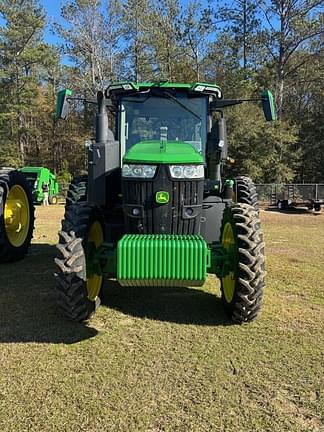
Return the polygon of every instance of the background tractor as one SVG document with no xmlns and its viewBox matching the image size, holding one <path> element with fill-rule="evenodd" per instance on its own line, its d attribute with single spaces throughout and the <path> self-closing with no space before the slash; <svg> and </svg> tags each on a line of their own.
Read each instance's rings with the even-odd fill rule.
<svg viewBox="0 0 324 432">
<path fill-rule="evenodd" d="M 20 169 L 20 172 L 25 176 L 32 191 L 33 201 L 36 204 L 42 204 L 44 197 L 42 186 L 45 182 L 48 186 L 48 196 L 49 204 L 57 204 L 58 201 L 59 187 L 56 177 L 48 168 L 42 167 L 37 167 L 27 166 Z"/>
<path fill-rule="evenodd" d="M 91 317 L 100 303 L 100 298 L 104 277 L 116 278 L 121 286 L 203 286 L 208 272 L 217 275 L 221 282 L 222 301 L 230 319 L 237 323 L 252 321 L 259 313 L 265 284 L 264 245 L 258 210 L 258 202 L 254 184 L 249 178 L 223 179 L 223 167 L 228 161 L 225 117 L 223 113 L 224 107 L 242 103 L 243 99 L 224 99 L 219 86 L 202 83 L 186 84 L 165 82 L 140 83 L 126 82 L 111 85 L 104 92 L 98 92 L 96 102 L 97 106 L 95 143 L 89 148 L 88 175 L 76 178 L 70 184 L 62 228 L 59 234 L 56 281 L 58 303 L 65 315 L 72 320 L 83 321 Z M 58 94 L 57 117 L 66 118 L 73 99 L 71 90 L 63 90 Z M 267 120 L 275 120 L 276 116 L 272 94 L 265 90 L 260 99 Z"/>
<path fill-rule="evenodd" d="M 23 174 L 14 169 L 8 168 L 0 168 L 0 263 L 15 261 L 23 258 L 26 253 L 31 241 L 34 225 L 34 210 L 31 190 Z"/>
</svg>

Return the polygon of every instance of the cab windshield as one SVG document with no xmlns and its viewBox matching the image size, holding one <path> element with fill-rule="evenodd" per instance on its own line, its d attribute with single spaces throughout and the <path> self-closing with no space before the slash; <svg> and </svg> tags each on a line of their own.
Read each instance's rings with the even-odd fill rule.
<svg viewBox="0 0 324 432">
<path fill-rule="evenodd" d="M 186 142 L 192 145 L 200 154 L 204 155 L 207 135 L 207 97 L 193 97 L 189 98 L 187 95 L 178 93 L 175 97 L 167 92 L 160 97 L 147 94 L 143 94 L 136 96 L 125 96 L 121 101 L 121 129 L 120 138 L 124 154 L 132 146 L 141 141 L 146 141 L 166 139 L 169 141 L 179 141 Z"/>
</svg>

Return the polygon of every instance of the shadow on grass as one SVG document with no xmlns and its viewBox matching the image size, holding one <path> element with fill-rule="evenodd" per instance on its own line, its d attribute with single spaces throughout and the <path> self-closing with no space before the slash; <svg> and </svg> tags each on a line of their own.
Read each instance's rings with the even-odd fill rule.
<svg viewBox="0 0 324 432">
<path fill-rule="evenodd" d="M 220 298 L 215 295 L 207 293 L 198 288 L 174 287 L 122 287 L 116 281 L 108 280 L 104 285 L 102 304 L 108 307 L 122 312 L 131 316 L 156 320 L 172 322 L 182 324 L 207 325 L 232 325 L 226 315 Z"/>
<path fill-rule="evenodd" d="M 97 330 L 86 325 L 68 321 L 60 312 L 56 305 L 56 299 L 54 287 L 55 282 L 53 274 L 55 270 L 54 263 L 55 247 L 48 244 L 32 244 L 28 255 L 21 261 L 14 263 L 0 265 L 0 343 L 34 342 L 41 343 L 60 343 L 71 344 L 96 336 Z M 116 281 L 106 280 L 104 288 L 103 305 L 129 315 L 137 317 L 183 324 L 206 325 L 226 325 L 230 324 L 224 312 L 220 299 L 215 295 L 207 293 L 198 288 L 174 287 L 121 287 Z"/>
<path fill-rule="evenodd" d="M 94 337 L 98 332 L 94 329 L 84 325 L 68 321 L 60 313 L 57 307 L 54 289 L 54 265 L 55 247 L 47 244 L 32 244 L 28 255 L 21 261 L 14 263 L 0 265 L 0 342 L 14 342 L 63 343 L 70 344 Z"/>
</svg>

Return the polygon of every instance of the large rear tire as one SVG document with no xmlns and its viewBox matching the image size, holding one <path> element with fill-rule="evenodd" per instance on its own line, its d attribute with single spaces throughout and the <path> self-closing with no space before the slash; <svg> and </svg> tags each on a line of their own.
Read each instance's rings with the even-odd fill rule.
<svg viewBox="0 0 324 432">
<path fill-rule="evenodd" d="M 91 258 L 90 253 L 101 245 L 104 240 L 104 222 L 100 209 L 94 205 L 90 205 L 87 203 L 80 203 L 66 207 L 65 217 L 62 223 L 62 229 L 59 233 L 58 256 L 54 259 L 57 267 L 56 280 L 57 302 L 64 315 L 70 319 L 76 321 L 86 321 L 91 318 L 100 304 L 100 298 L 103 281 L 103 277 L 94 273 L 90 274 L 90 270 Z"/>
<path fill-rule="evenodd" d="M 263 234 L 260 227 L 260 222 L 259 215 L 255 208 L 247 204 L 238 203 L 230 207 L 225 208 L 222 222 L 221 235 L 221 241 L 224 248 L 231 251 L 232 258 L 229 272 L 225 276 L 221 278 L 221 287 L 222 299 L 226 312 L 232 321 L 239 324 L 254 320 L 260 311 L 265 283 L 265 264 Z"/>
<path fill-rule="evenodd" d="M 23 174 L 16 170 L 4 168 L 0 170 L 0 263 L 17 261 L 23 258 L 27 252 L 31 242 L 34 226 L 34 209 L 32 195 L 29 185 Z"/>
<path fill-rule="evenodd" d="M 248 204 L 255 208 L 255 210 L 259 210 L 259 205 L 258 196 L 254 182 L 249 177 L 245 176 L 239 176 L 234 179 L 235 182 L 234 185 L 235 202 L 240 203 Z"/>
</svg>

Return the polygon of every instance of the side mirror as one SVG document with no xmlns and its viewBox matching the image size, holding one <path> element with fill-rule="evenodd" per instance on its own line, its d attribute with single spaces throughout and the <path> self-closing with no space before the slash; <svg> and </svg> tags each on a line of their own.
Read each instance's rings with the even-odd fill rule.
<svg viewBox="0 0 324 432">
<path fill-rule="evenodd" d="M 261 95 L 262 105 L 264 115 L 267 121 L 273 121 L 277 120 L 277 116 L 274 98 L 272 94 L 269 90 L 265 90 Z"/>
<path fill-rule="evenodd" d="M 55 116 L 58 119 L 66 119 L 69 113 L 70 108 L 70 104 L 68 98 L 73 95 L 72 94 L 72 90 L 66 89 L 59 91 L 57 95 L 56 109 Z"/>
</svg>

